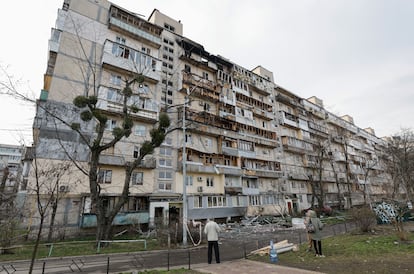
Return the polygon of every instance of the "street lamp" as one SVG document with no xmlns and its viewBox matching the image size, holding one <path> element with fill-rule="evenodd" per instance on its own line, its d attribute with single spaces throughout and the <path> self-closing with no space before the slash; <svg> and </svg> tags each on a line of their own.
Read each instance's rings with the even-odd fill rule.
<svg viewBox="0 0 414 274">
<path fill-rule="evenodd" d="M 185 119 L 187 105 L 189 101 L 189 96 L 198 86 L 196 85 L 191 88 L 191 90 L 187 89 L 185 89 L 185 95 L 183 107 L 182 123 L 183 139 L 183 150 L 182 154 L 183 176 L 183 246 L 187 246 L 187 223 L 188 211 L 186 187 L 187 183 L 186 176 L 186 157 L 187 159 L 186 152 L 186 117 Z"/>
<path fill-rule="evenodd" d="M 186 132 L 186 121 L 185 117 L 188 98 L 190 92 L 186 89 L 186 94 L 184 99 L 183 112 L 182 118 L 183 142 L 182 162 L 183 166 L 183 219 L 183 245 L 187 247 L 187 204 L 186 183 Z"/>
</svg>

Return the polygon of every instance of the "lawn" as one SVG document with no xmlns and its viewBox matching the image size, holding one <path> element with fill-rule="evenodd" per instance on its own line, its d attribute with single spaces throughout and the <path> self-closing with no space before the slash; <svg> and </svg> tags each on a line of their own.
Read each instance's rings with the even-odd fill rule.
<svg viewBox="0 0 414 274">
<path fill-rule="evenodd" d="M 388 225 L 376 226 L 372 232 L 356 234 L 351 233 L 327 238 L 322 240 L 322 248 L 325 258 L 321 258 L 315 257 L 313 252 L 307 252 L 307 245 L 300 246 L 299 251 L 279 254 L 279 264 L 282 265 L 327 273 L 413 273 L 414 261 L 414 233 L 410 232 L 408 241 L 403 242 L 399 240 L 392 226 Z M 269 262 L 269 258 L 265 257 L 255 256 L 250 259 Z"/>
</svg>

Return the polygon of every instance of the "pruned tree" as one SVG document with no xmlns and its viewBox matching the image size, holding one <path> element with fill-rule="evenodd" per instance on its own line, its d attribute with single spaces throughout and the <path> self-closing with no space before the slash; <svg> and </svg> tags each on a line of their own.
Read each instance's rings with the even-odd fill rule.
<svg viewBox="0 0 414 274">
<path fill-rule="evenodd" d="M 153 71 L 153 67 L 142 66 L 129 58 L 121 59 L 132 63 L 131 71 L 124 78 L 125 87 L 117 94 L 120 98 L 121 111 L 103 111 L 99 105 L 99 91 L 98 87 L 100 83 L 102 70 L 99 43 L 90 40 L 101 41 L 98 30 L 94 31 L 83 29 L 89 27 L 88 22 L 82 22 L 82 18 L 74 18 L 69 13 L 65 23 L 65 30 L 72 34 L 65 38 L 66 47 L 61 46 L 59 50 L 68 56 L 75 56 L 71 59 L 78 68 L 75 76 L 79 78 L 70 82 L 73 86 L 73 93 L 68 92 L 68 96 L 74 96 L 73 105 L 61 102 L 34 100 L 23 96 L 23 100 L 35 101 L 37 109 L 37 120 L 42 121 L 46 124 L 53 120 L 56 141 L 60 144 L 59 153 L 64 152 L 64 158 L 70 159 L 88 181 L 91 200 L 97 219 L 96 241 L 110 239 L 113 221 L 120 210 L 129 199 L 129 189 L 132 172 L 141 165 L 145 156 L 153 153 L 155 148 L 159 147 L 164 141 L 170 122 L 168 115 L 164 113 L 160 113 L 157 118 L 157 122 L 150 132 L 150 139 L 142 142 L 135 159 L 131 160 L 124 159 L 125 176 L 120 195 L 113 206 L 109 209 L 105 203 L 106 198 L 98 181 L 98 174 L 101 163 L 100 159 L 103 152 L 108 149 L 112 148 L 123 139 L 127 139 L 131 134 L 134 123 L 133 115 L 140 110 L 139 106 L 131 102 L 132 97 L 137 96 L 133 89 L 137 85 L 143 84 L 145 80 L 144 74 L 148 70 Z M 76 136 L 81 147 L 87 149 L 87 156 L 82 158 L 77 153 L 76 142 L 63 140 L 66 131 L 71 131 L 71 136 Z M 112 129 L 112 136 L 105 130 L 109 118 L 115 116 L 122 120 L 122 124 Z M 11 81 L 4 81 L 7 94 L 20 98 L 20 94 Z M 114 43 L 113 53 L 118 57 L 129 55 L 129 49 Z M 53 71 L 47 71 L 47 75 L 53 75 Z M 48 144 L 42 144 L 44 150 Z M 78 120 L 74 115 L 78 114 Z M 61 109 L 66 108 L 66 112 Z"/>
</svg>

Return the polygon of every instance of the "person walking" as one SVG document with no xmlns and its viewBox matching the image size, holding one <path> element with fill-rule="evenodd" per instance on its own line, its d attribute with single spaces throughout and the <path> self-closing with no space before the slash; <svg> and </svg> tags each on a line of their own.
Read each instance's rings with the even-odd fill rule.
<svg viewBox="0 0 414 274">
<path fill-rule="evenodd" d="M 204 229 L 204 233 L 207 235 L 208 245 L 208 264 L 211 264 L 212 258 L 212 250 L 214 247 L 214 251 L 216 262 L 216 263 L 220 263 L 220 258 L 218 242 L 218 234 L 221 230 L 217 223 L 212 219 L 208 219 L 208 221 Z"/>
<path fill-rule="evenodd" d="M 322 253 L 322 245 L 321 241 L 322 237 L 321 232 L 323 225 L 319 218 L 317 216 L 315 211 L 311 210 L 309 210 L 309 222 L 313 224 L 314 228 L 314 232 L 310 234 L 315 252 L 315 256 L 318 257 L 325 257 Z"/>
</svg>

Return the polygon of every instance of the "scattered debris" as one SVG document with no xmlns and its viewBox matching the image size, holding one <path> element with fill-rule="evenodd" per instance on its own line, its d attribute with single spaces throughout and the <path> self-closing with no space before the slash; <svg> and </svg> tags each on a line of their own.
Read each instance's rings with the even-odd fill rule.
<svg viewBox="0 0 414 274">
<path fill-rule="evenodd" d="M 278 254 L 290 251 L 296 251 L 299 249 L 298 248 L 295 244 L 291 243 L 288 242 L 288 240 L 284 240 L 273 244 L 273 248 L 275 249 Z M 253 251 L 248 255 L 258 255 L 262 256 L 269 255 L 270 253 L 271 247 L 270 245 Z"/>
</svg>

